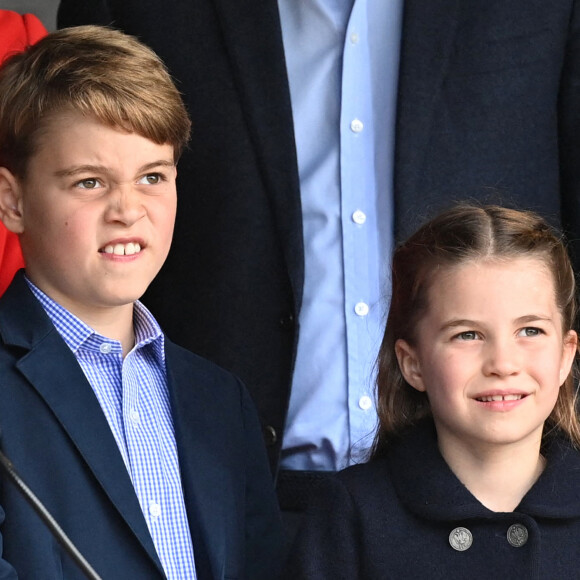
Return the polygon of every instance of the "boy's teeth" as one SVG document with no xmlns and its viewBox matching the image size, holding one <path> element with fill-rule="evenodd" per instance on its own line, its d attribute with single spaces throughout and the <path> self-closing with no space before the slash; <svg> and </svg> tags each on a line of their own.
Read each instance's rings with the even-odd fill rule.
<svg viewBox="0 0 580 580">
<path fill-rule="evenodd" d="M 107 245 L 104 249 L 104 253 L 118 255 L 132 255 L 137 253 L 141 251 L 141 247 L 139 243 L 126 243 L 128 244 L 123 244 Z"/>
</svg>

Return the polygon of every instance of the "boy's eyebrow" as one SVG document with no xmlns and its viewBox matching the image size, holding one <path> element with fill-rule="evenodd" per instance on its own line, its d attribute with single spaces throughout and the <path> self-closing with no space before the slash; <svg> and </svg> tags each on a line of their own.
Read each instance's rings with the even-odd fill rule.
<svg viewBox="0 0 580 580">
<path fill-rule="evenodd" d="M 101 165 L 82 164 L 84 165 L 73 166 L 68 168 L 55 171 L 54 174 L 57 177 L 68 177 L 83 173 L 107 173 L 111 171 L 108 167 Z M 174 167 L 176 163 L 172 160 L 156 160 L 140 167 L 137 171 L 137 173 L 141 173 L 157 167 Z"/>
</svg>

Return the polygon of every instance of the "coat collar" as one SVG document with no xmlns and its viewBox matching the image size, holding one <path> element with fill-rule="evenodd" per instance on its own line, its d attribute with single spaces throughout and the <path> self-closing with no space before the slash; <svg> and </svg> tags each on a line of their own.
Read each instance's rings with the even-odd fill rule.
<svg viewBox="0 0 580 580">
<path fill-rule="evenodd" d="M 0 302 L 0 334 L 5 345 L 23 349 L 15 366 L 36 390 L 50 409 L 118 511 L 125 520 L 154 563 L 162 574 L 162 568 L 131 482 L 116 443 L 96 397 L 76 359 L 55 328 L 39 303 L 32 294 L 21 271 L 17 275 Z"/>
<path fill-rule="evenodd" d="M 476 518 L 494 518 L 496 514 L 481 504 L 458 479 L 445 462 L 438 449 L 435 428 L 432 420 L 426 420 L 401 439 L 393 443 L 386 455 L 393 483 L 400 499 L 411 511 L 422 517 L 442 521 L 455 521 Z M 580 490 L 577 475 L 580 471 L 580 453 L 562 438 L 554 437 L 546 444 L 545 454 L 547 461 L 545 470 L 514 511 L 524 513 L 533 517 L 556 518 L 580 517 Z"/>
</svg>

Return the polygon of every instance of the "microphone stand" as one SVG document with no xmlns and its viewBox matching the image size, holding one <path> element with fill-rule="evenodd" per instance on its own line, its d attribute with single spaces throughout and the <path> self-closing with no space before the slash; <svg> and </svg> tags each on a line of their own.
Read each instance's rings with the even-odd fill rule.
<svg viewBox="0 0 580 580">
<path fill-rule="evenodd" d="M 17 473 L 12 463 L 1 450 L 0 452 L 0 465 L 17 488 L 47 526 L 55 538 L 69 555 L 77 564 L 89 580 L 103 580 L 87 561 L 59 525 L 47 509 Z"/>
</svg>

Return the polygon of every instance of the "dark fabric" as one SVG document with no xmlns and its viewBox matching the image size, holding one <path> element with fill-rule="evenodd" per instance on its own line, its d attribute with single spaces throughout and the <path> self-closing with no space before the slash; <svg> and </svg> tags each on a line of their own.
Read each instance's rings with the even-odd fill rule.
<svg viewBox="0 0 580 580">
<path fill-rule="evenodd" d="M 552 441 L 546 451 L 547 467 L 513 513 L 494 513 L 482 505 L 453 474 L 439 453 L 433 423 L 427 422 L 390 448 L 387 456 L 369 463 L 349 468 L 319 485 L 290 560 L 285 569 L 284 579 L 351 580 L 357 578 L 372 580 L 423 578 L 433 579 L 468 578 L 487 580 L 491 578 L 560 579 L 577 577 L 580 563 L 580 547 L 577 540 L 580 529 L 580 453 L 559 438 Z M 465 527 L 473 534 L 473 544 L 462 552 L 452 549 L 448 536 L 457 527 Z M 513 524 L 523 524 L 530 535 L 522 547 L 514 547 L 507 541 L 507 530 Z"/>
<path fill-rule="evenodd" d="M 297 341 L 303 281 L 303 246 L 299 189 L 289 93 L 276 0 L 60 0 L 59 26 L 89 23 L 112 24 L 141 38 L 160 54 L 177 80 L 193 120 L 193 138 L 178 167 L 179 205 L 174 243 L 169 259 L 144 299 L 166 331 L 178 342 L 240 375 L 256 402 L 269 449 L 272 470 L 276 469 L 282 440 Z M 547 10 L 545 0 L 405 0 L 395 151 L 395 227 L 398 240 L 406 236 L 425 218 L 459 199 L 473 199 L 538 210 L 556 225 L 563 220 L 572 241 L 580 240 L 580 43 L 578 4 L 571 0 L 552 2 Z"/>
<path fill-rule="evenodd" d="M 76 360 L 19 273 L 0 302 L 0 420 L 2 448 L 33 491 L 38 495 L 79 549 L 105 580 L 159 579 L 164 577 L 131 481 L 99 403 Z M 274 577 L 281 543 L 280 519 L 254 406 L 240 381 L 229 373 L 166 340 L 166 355 L 169 387 L 184 495 L 194 548 L 198 580 L 235 578 L 270 580 Z M 72 561 L 64 555 L 48 531 L 12 484 L 1 482 L 0 503 L 6 515 L 2 528 L 3 559 L 15 568 L 21 580 L 84 579 Z"/>
</svg>

